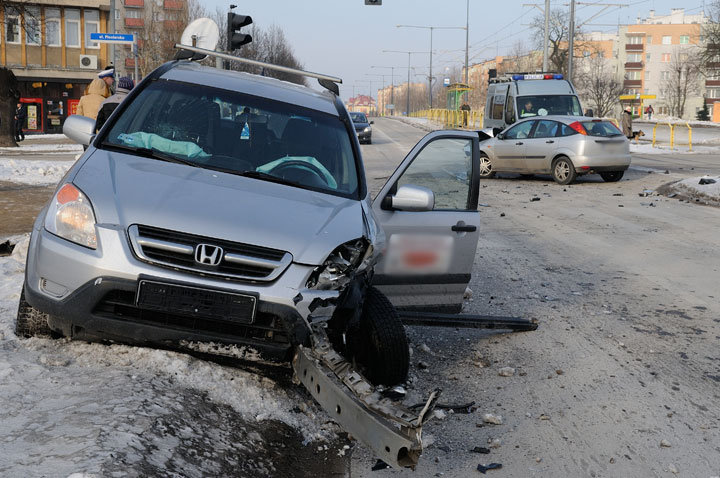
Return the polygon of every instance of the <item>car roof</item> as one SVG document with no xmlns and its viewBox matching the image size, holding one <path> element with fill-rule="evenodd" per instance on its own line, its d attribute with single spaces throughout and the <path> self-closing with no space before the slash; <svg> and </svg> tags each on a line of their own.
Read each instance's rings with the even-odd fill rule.
<svg viewBox="0 0 720 478">
<path fill-rule="evenodd" d="M 583 116 L 554 115 L 546 115 L 542 116 L 532 116 L 524 118 L 518 121 L 518 123 L 523 122 L 535 120 L 551 120 L 556 121 L 567 124 L 570 124 L 577 121 L 583 122 L 597 120 L 610 121 L 606 119 Z"/>
<path fill-rule="evenodd" d="M 194 62 L 186 61 L 181 61 L 161 75 L 161 79 L 177 81 L 208 86 L 271 99 L 311 109 L 338 116 L 338 112 L 334 104 L 335 96 L 327 91 L 319 92 L 308 87 L 285 81 L 253 74 L 204 66 Z"/>
</svg>

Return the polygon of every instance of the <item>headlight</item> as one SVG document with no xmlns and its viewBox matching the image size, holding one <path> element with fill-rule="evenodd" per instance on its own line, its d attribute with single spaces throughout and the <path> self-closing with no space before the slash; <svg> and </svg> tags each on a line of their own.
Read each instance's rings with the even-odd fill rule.
<svg viewBox="0 0 720 478">
<path fill-rule="evenodd" d="M 372 247 L 365 238 L 359 238 L 345 243 L 337 247 L 328 257 L 322 265 L 317 267 L 308 280 L 306 287 L 324 290 L 335 290 L 343 287 L 352 279 L 352 274 L 372 252 Z"/>
<path fill-rule="evenodd" d="M 371 132 L 371 127 L 369 126 L 365 128 L 364 127 L 364 132 L 367 132 L 365 133 Z"/>
<path fill-rule="evenodd" d="M 74 243 L 93 249 L 97 249 L 97 240 L 95 228 L 96 221 L 92 207 L 87 197 L 74 185 L 67 183 L 60 188 L 52 199 L 45 218 L 45 227 L 47 231 Z"/>
</svg>

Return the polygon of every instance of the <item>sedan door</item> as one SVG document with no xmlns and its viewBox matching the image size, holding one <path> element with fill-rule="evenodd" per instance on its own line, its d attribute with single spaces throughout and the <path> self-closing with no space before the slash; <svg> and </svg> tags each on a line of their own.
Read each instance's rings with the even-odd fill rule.
<svg viewBox="0 0 720 478">
<path fill-rule="evenodd" d="M 500 135 L 492 145 L 494 158 L 492 166 L 495 171 L 518 172 L 522 172 L 525 165 L 526 147 L 527 137 L 528 139 L 535 121 L 524 121 L 512 127 Z"/>
<path fill-rule="evenodd" d="M 536 125 L 531 136 L 526 142 L 526 147 L 524 168 L 527 173 L 545 173 L 549 171 L 551 162 L 557 148 L 557 136 L 560 129 L 560 123 L 550 120 L 537 120 Z"/>
<path fill-rule="evenodd" d="M 386 251 L 376 268 L 373 282 L 393 303 L 397 308 L 454 313 L 461 310 L 465 290 L 470 280 L 479 234 L 480 216 L 477 210 L 479 184 L 478 167 L 479 154 L 477 133 L 454 131 L 437 131 L 427 135 L 416 145 L 394 173 L 375 199 L 372 206 L 374 213 L 386 235 Z"/>
</svg>

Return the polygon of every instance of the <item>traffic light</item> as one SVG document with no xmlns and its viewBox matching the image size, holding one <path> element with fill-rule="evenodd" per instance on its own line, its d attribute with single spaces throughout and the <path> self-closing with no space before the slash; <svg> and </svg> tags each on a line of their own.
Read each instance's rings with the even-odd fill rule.
<svg viewBox="0 0 720 478">
<path fill-rule="evenodd" d="M 253 21 L 250 15 L 242 15 L 229 12 L 228 14 L 227 31 L 228 41 L 227 46 L 227 50 L 231 52 L 252 41 L 252 36 L 248 34 L 244 34 L 238 31 L 243 27 L 249 25 L 254 22 Z"/>
</svg>

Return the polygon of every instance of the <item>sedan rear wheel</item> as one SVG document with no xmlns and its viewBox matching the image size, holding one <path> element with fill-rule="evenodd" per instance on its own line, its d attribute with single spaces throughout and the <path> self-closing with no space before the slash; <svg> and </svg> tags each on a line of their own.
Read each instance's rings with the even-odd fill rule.
<svg viewBox="0 0 720 478">
<path fill-rule="evenodd" d="M 565 185 L 571 184 L 575 179 L 577 175 L 574 166 L 569 158 L 565 156 L 560 156 L 553 162 L 552 174 L 553 178 L 558 184 Z"/>
<path fill-rule="evenodd" d="M 479 164 L 479 174 L 480 178 L 484 178 L 489 179 L 494 177 L 495 173 L 492 169 L 492 165 L 490 160 L 488 156 L 484 153 L 480 153 Z"/>
<path fill-rule="evenodd" d="M 623 176 L 624 175 L 624 171 L 612 171 L 608 172 L 604 172 L 600 173 L 601 178 L 606 182 L 616 182 L 620 180 Z"/>
</svg>

